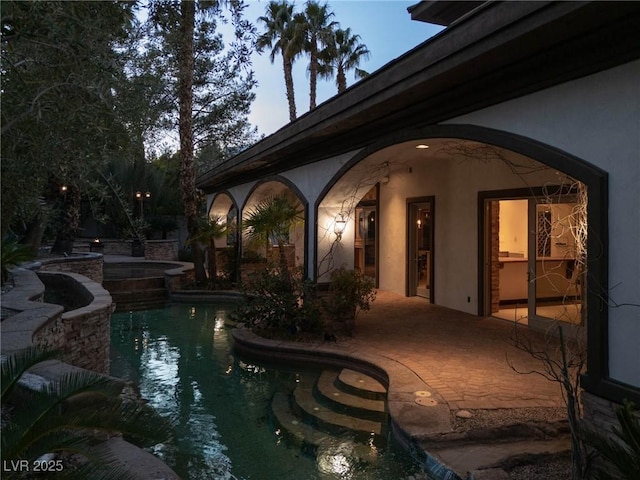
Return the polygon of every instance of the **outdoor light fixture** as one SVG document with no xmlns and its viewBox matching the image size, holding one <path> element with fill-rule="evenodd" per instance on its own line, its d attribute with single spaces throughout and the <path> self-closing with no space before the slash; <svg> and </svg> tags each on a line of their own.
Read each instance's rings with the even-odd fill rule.
<svg viewBox="0 0 640 480">
<path fill-rule="evenodd" d="M 67 185 L 62 184 L 60 188 L 61 192 L 66 193 L 66 192 L 68 189 Z"/>
<path fill-rule="evenodd" d="M 341 212 L 336 217 L 334 224 L 334 233 L 335 233 L 337 237 L 337 241 L 340 241 L 343 233 L 346 227 L 346 225 L 345 214 Z"/>
<path fill-rule="evenodd" d="M 144 194 L 140 191 L 136 191 L 135 196 L 135 197 L 140 203 L 140 218 L 144 220 L 144 205 L 143 203 L 145 199 L 148 200 L 151 198 L 151 193 L 147 190 Z"/>
</svg>

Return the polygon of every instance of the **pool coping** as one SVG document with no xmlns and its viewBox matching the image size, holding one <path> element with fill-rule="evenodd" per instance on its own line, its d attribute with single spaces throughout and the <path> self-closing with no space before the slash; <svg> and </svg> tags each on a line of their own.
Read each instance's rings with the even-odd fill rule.
<svg viewBox="0 0 640 480">
<path fill-rule="evenodd" d="M 436 390 L 423 381 L 414 371 L 400 362 L 373 351 L 339 343 L 306 343 L 277 340 L 260 337 L 247 328 L 240 325 L 232 331 L 234 347 L 238 352 L 258 359 L 286 363 L 296 362 L 314 366 L 348 368 L 368 375 L 376 379 L 388 389 L 387 402 L 391 427 L 395 439 L 418 460 L 424 470 L 435 480 L 461 480 L 460 476 L 437 460 L 419 445 L 420 441 L 451 432 L 450 409 Z M 422 402 L 425 397 L 433 400 L 433 402 Z"/>
</svg>

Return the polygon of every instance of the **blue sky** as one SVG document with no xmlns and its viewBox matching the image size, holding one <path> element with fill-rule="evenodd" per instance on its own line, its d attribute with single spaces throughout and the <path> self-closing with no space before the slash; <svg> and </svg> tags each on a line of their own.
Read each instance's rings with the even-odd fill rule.
<svg viewBox="0 0 640 480">
<path fill-rule="evenodd" d="M 334 20 L 340 23 L 342 28 L 350 27 L 353 33 L 360 35 L 362 43 L 366 44 L 371 53 L 369 60 L 360 65 L 367 72 L 373 72 L 429 38 L 440 31 L 442 27 L 412 20 L 406 9 L 418 1 L 382 0 L 330 0 L 328 4 L 335 14 Z M 277 57 L 271 65 L 267 51 L 262 55 L 254 54 L 252 58 L 258 84 L 256 96 L 249 119 L 252 124 L 257 126 L 259 133 L 267 135 L 274 132 L 286 124 L 289 120 L 281 58 Z M 298 117 L 307 112 L 309 105 L 309 81 L 306 69 L 308 62 L 307 57 L 301 57 L 294 65 L 294 84 Z M 264 15 L 268 0 L 251 0 L 245 12 L 245 17 L 256 25 L 260 33 L 264 26 L 256 21 L 258 17 Z M 338 93 L 335 81 L 318 80 L 317 105 Z M 347 81 L 348 87 L 354 83 L 353 74 L 349 72 Z M 296 1 L 296 10 L 302 10 L 304 1 Z"/>
</svg>

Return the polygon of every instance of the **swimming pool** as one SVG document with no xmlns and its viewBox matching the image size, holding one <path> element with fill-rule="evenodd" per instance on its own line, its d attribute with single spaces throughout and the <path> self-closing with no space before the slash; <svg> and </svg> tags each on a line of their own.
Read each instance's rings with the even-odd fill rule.
<svg viewBox="0 0 640 480">
<path fill-rule="evenodd" d="M 371 461 L 365 462 L 352 455 L 354 440 L 348 435 L 333 437 L 317 455 L 312 449 L 292 443 L 275 422 L 271 408 L 274 395 L 284 393 L 289 395 L 300 381 L 320 375 L 318 371 L 299 368 L 289 369 L 254 363 L 237 357 L 233 351 L 230 329 L 225 323 L 234 305 L 222 303 L 216 306 L 176 304 L 163 309 L 113 314 L 112 320 L 112 374 L 132 381 L 138 385 L 142 396 L 163 415 L 170 417 L 176 426 L 176 437 L 171 444 L 157 446 L 155 452 L 184 479 L 301 480 L 347 479 L 360 480 L 400 480 L 422 475 L 419 467 L 404 450 L 391 441 L 382 446 L 371 446 Z"/>
</svg>

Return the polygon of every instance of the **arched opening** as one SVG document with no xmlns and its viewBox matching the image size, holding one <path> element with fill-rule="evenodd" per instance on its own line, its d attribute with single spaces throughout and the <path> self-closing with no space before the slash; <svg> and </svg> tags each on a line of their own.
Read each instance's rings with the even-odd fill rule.
<svg viewBox="0 0 640 480">
<path fill-rule="evenodd" d="M 241 220 L 241 269 L 245 276 L 251 269 L 251 265 L 265 261 L 276 262 L 279 254 L 279 248 L 283 248 L 287 264 L 291 268 L 301 267 L 305 270 L 306 235 L 307 203 L 304 197 L 295 186 L 285 178 L 275 177 L 256 184 L 248 196 L 242 209 Z M 271 232 L 266 239 L 259 235 L 253 237 L 246 227 L 250 218 L 256 218 L 264 208 L 274 204 L 274 199 L 280 197 L 286 199 L 286 203 L 296 210 L 295 218 L 291 218 L 284 221 L 285 230 L 278 235 Z"/>
<path fill-rule="evenodd" d="M 235 282 L 239 279 L 238 258 L 238 208 L 235 200 L 228 192 L 220 192 L 214 196 L 213 200 L 210 206 L 208 216 L 209 220 L 225 227 L 224 233 L 214 239 L 216 253 L 216 262 L 218 273 L 226 277 Z"/>
<path fill-rule="evenodd" d="M 518 135 L 469 125 L 441 125 L 390 135 L 356 155 L 333 180 L 318 203 L 318 259 L 328 252 L 332 243 L 330 223 L 342 205 L 334 199 L 349 198 L 347 193 L 355 191 L 360 179 L 354 172 L 365 170 L 375 174 L 369 185 L 379 181 L 379 287 L 406 294 L 411 277 L 409 270 L 412 258 L 409 227 L 411 203 L 426 198 L 433 199 L 438 208 L 433 225 L 433 280 L 437 304 L 478 315 L 491 314 L 491 258 L 486 249 L 493 247 L 486 211 L 492 201 L 527 199 L 527 222 L 532 221 L 531 238 L 516 238 L 517 248 L 515 252 L 537 259 L 533 271 L 524 269 L 524 285 L 534 290 L 525 294 L 528 312 L 541 319 L 545 302 L 564 301 L 574 309 L 573 318 L 556 318 L 568 324 L 583 322 L 587 327 L 588 369 L 585 382 L 595 386 L 607 378 L 607 216 L 606 173 L 596 167 L 565 152 Z M 584 260 L 588 268 L 580 276 L 573 257 L 576 247 L 570 226 L 560 221 L 579 203 L 583 209 L 582 218 Z M 557 298 L 544 298 L 541 282 L 551 277 L 561 278 L 564 285 L 552 286 Z M 497 258 L 503 251 L 513 263 L 512 248 L 501 250 L 499 241 L 495 243 Z M 356 221 L 350 219 L 345 231 L 353 230 Z M 329 233 L 329 242 L 323 239 L 323 230 Z M 560 316 L 546 313 L 547 318 Z M 543 320 L 537 327 L 546 327 Z"/>
</svg>

